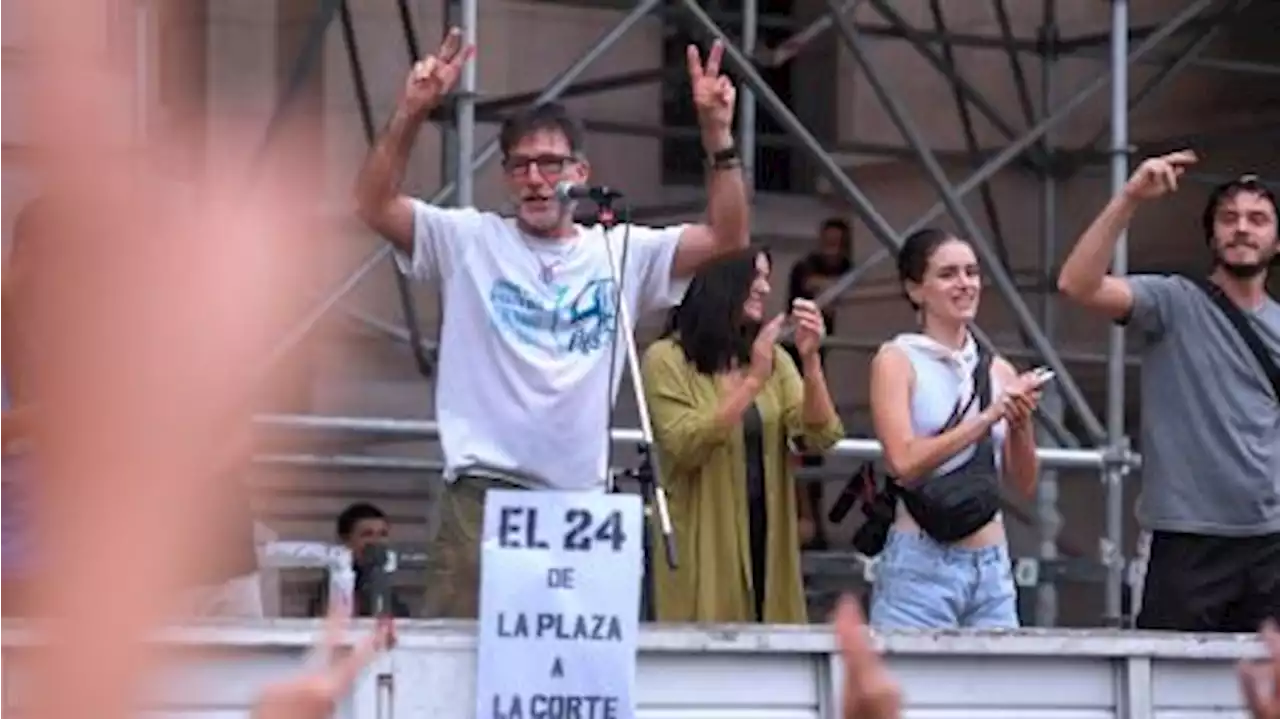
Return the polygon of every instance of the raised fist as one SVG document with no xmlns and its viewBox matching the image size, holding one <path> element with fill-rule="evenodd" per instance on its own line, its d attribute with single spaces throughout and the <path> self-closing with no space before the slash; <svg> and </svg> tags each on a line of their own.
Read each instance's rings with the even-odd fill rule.
<svg viewBox="0 0 1280 719">
<path fill-rule="evenodd" d="M 406 81 L 402 101 L 404 109 L 416 115 L 430 110 L 456 85 L 463 67 L 475 53 L 474 46 L 463 44 L 461 30 L 455 27 L 450 29 L 437 52 L 414 64 Z"/>
<path fill-rule="evenodd" d="M 1148 159 L 1141 163 L 1127 182 L 1123 191 L 1127 196 L 1140 200 L 1154 199 L 1176 190 L 1179 178 L 1199 159 L 1193 151 L 1184 150 L 1157 157 Z"/>
</svg>

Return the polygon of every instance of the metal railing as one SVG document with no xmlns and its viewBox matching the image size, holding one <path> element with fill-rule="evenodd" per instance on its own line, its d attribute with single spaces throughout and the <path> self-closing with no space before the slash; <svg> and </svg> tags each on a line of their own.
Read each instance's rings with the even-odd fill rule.
<svg viewBox="0 0 1280 719">
<path fill-rule="evenodd" d="M 318 415 L 260 415 L 256 420 L 260 426 L 268 428 L 347 432 L 409 439 L 436 440 L 439 436 L 439 425 L 435 421 L 406 419 L 349 417 Z M 1117 453 L 1107 449 L 1038 447 L 1037 456 L 1045 468 L 1100 470 L 1116 467 L 1132 469 L 1140 464 L 1139 455 L 1130 451 Z M 876 460 L 882 457 L 882 445 L 874 439 L 848 438 L 839 441 L 827 454 L 835 456 L 863 460 Z M 619 443 L 639 443 L 642 438 L 639 428 L 614 428 L 611 433 L 612 441 Z M 378 457 L 369 459 L 381 466 L 369 468 L 396 469 L 397 458 Z M 421 470 L 426 460 L 403 458 L 405 464 Z M 324 461 L 316 455 L 302 455 L 316 462 Z"/>
</svg>

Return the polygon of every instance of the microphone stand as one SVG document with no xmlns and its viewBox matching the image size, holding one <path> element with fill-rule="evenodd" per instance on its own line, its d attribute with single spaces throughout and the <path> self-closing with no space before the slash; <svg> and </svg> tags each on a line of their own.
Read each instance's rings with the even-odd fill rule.
<svg viewBox="0 0 1280 719">
<path fill-rule="evenodd" d="M 618 324 L 615 328 L 615 342 L 620 334 L 624 340 L 627 364 L 633 381 L 633 388 L 640 421 L 641 439 L 637 448 L 640 460 L 637 469 L 627 471 L 624 475 L 638 481 L 646 509 L 643 537 L 644 559 L 644 576 L 642 588 L 642 618 L 647 621 L 654 620 L 653 551 L 649 515 L 656 512 L 668 567 L 673 570 L 677 568 L 676 547 L 666 494 L 659 477 L 659 470 L 653 450 L 654 439 L 651 416 L 645 395 L 634 331 L 624 292 L 623 279 L 619 263 L 615 262 L 610 232 L 618 225 L 620 219 L 613 207 L 613 200 L 620 195 L 613 191 L 597 194 L 592 197 L 597 206 L 596 218 L 603 229 L 610 267 L 616 287 Z M 628 240 L 624 235 L 622 250 L 624 263 L 629 249 Z"/>
</svg>

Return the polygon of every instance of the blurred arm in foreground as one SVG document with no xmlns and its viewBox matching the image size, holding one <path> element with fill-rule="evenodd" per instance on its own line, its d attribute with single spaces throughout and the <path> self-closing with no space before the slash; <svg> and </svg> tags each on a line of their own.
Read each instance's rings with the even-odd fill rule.
<svg viewBox="0 0 1280 719">
<path fill-rule="evenodd" d="M 318 648 L 318 666 L 295 677 L 267 687 L 255 702 L 252 719 L 329 719 L 340 701 L 350 692 L 355 681 L 381 651 L 394 644 L 392 625 L 389 621 L 379 622 L 374 633 L 359 640 L 350 651 L 338 657 L 335 652 L 342 640 L 343 629 L 349 621 L 349 607 L 331 606 L 324 633 Z M 865 619 L 855 600 L 847 596 L 839 603 L 833 620 L 836 637 L 844 668 L 842 719 L 900 719 L 902 700 L 900 689 L 872 645 Z M 1259 715 L 1271 719 L 1273 715 Z"/>
<path fill-rule="evenodd" d="M 1269 655 L 1269 660 L 1242 664 L 1240 668 L 1241 687 L 1252 719 L 1280 719 L 1280 630 L 1275 621 L 1267 620 L 1261 631 L 1261 636 Z"/>
<path fill-rule="evenodd" d="M 31 147 L 23 178 L 66 209 L 40 241 L 51 244 L 47 266 L 32 274 L 21 310 L 23 325 L 40 328 L 40 365 L 30 378 L 31 397 L 41 409 L 31 428 L 35 452 L 33 569 L 41 651 L 31 654 L 31 715 L 49 719 L 133 719 L 151 687 L 151 672 L 175 661 L 149 640 L 160 627 L 177 619 L 183 588 L 199 585 L 206 570 L 221 560 L 225 482 L 226 467 L 248 456 L 261 363 L 299 285 L 300 242 L 319 242 L 302 228 L 314 205 L 314 178 L 323 177 L 302 144 L 304 117 L 280 134 L 285 141 L 250 178 L 248 162 L 229 159 L 260 144 L 266 121 L 203 116 L 199 135 L 177 126 L 140 139 L 131 118 L 138 105 L 132 78 L 133 45 L 108 46 L 107 38 L 131 38 L 134 18 L 106 0 L 27 1 L 5 5 L 5 19 L 23 22 L 31 57 L 24 65 L 23 123 Z M 175 158 L 193 156 L 192 148 L 215 144 L 219 155 L 184 176 Z M 181 104 L 202 106 L 175 86 L 172 117 L 193 117 Z M 167 70 L 191 78 L 176 60 Z M 191 95 L 205 92 L 202 84 L 192 83 Z"/>
<path fill-rule="evenodd" d="M 901 718 L 902 696 L 901 690 L 873 646 L 863 612 L 854 597 L 846 596 L 839 601 L 833 619 L 834 629 L 843 664 L 842 719 L 897 719 Z"/>
<path fill-rule="evenodd" d="M 372 662 L 378 653 L 390 647 L 394 643 L 393 626 L 390 620 L 379 620 L 375 631 L 359 640 L 346 652 L 339 654 L 338 649 L 343 642 L 344 630 L 350 621 L 350 605 L 337 601 L 330 604 L 322 638 L 316 648 L 315 666 L 294 678 L 273 684 L 266 688 L 255 702 L 251 719 L 328 719 L 332 717 L 339 702 L 349 694 L 357 678 Z"/>
</svg>

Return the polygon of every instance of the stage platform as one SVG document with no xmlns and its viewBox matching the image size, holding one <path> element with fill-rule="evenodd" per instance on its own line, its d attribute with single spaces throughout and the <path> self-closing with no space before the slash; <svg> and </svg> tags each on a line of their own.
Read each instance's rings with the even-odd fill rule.
<svg viewBox="0 0 1280 719">
<path fill-rule="evenodd" d="M 1233 668 L 1240 659 L 1263 655 L 1254 636 L 1166 634 L 1093 630 L 1024 630 L 1010 633 L 893 633 L 877 637 L 905 691 L 909 719 L 1187 719 L 1245 717 Z M 840 666 L 829 631 L 823 626 L 651 625 L 641 632 L 637 686 L 640 718 L 649 719 L 797 719 L 838 717 Z M 299 670 L 320 623 L 312 619 L 195 625 L 167 632 L 162 641 L 193 650 L 189 662 L 176 667 L 156 689 L 153 718 L 228 719 L 246 717 L 254 694 L 266 682 Z M 365 676 L 339 716 L 345 719 L 471 719 L 473 715 L 475 644 L 473 624 L 463 622 L 405 621 L 400 624 L 398 647 Z M 25 627 L 9 622 L 3 627 L 5 716 L 22 716 L 24 650 L 35 638 Z"/>
</svg>

